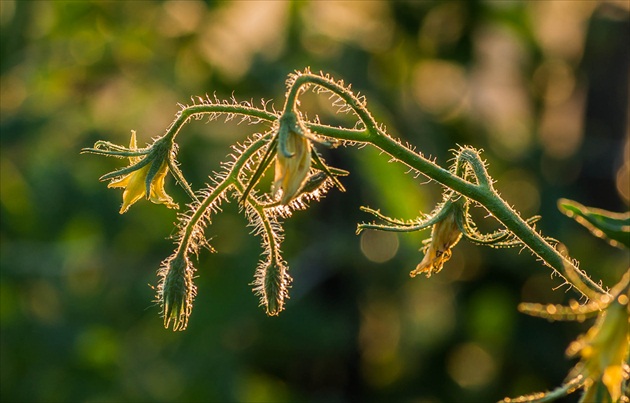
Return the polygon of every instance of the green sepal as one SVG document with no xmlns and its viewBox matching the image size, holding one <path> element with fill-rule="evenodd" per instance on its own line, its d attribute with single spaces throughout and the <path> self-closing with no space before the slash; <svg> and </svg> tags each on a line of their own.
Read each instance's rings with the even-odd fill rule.
<svg viewBox="0 0 630 403">
<path fill-rule="evenodd" d="M 127 157 L 137 157 L 146 155 L 152 150 L 149 148 L 135 149 L 131 149 L 127 147 L 115 144 L 108 141 L 98 140 L 100 141 L 96 141 L 93 148 L 82 148 L 80 153 L 89 153 L 98 155 L 113 156 L 122 158 Z"/>
<path fill-rule="evenodd" d="M 103 181 L 116 178 L 117 177 L 131 173 L 142 168 L 151 162 L 153 160 L 147 156 L 138 162 L 134 164 L 118 170 L 111 172 L 100 177 L 98 181 Z"/>
<path fill-rule="evenodd" d="M 630 212 L 622 213 L 617 213 L 595 208 L 586 207 L 577 202 L 566 199 L 559 199 L 558 204 L 558 208 L 566 215 L 585 227 L 594 235 L 605 240 L 613 246 L 630 248 Z"/>
<path fill-rule="evenodd" d="M 305 194 L 306 193 L 310 193 L 318 189 L 322 184 L 328 177 L 326 173 L 322 171 L 317 172 L 317 173 L 310 175 L 297 193 L 297 195 Z"/>
<path fill-rule="evenodd" d="M 148 170 L 147 175 L 145 179 L 146 193 L 146 198 L 150 200 L 151 190 L 151 185 L 156 175 L 159 171 L 162 165 L 168 157 L 169 150 L 168 145 L 162 141 L 153 145 L 151 152 L 148 157 L 152 160 L 151 165 Z"/>
<path fill-rule="evenodd" d="M 287 147 L 287 141 L 289 136 L 292 131 L 295 131 L 296 123 L 296 119 L 294 114 L 284 114 L 280 119 L 279 127 L 277 136 L 278 148 L 279 152 L 286 158 L 292 158 L 294 155 L 294 153 L 289 151 Z"/>
<path fill-rule="evenodd" d="M 157 158 L 155 158 L 152 162 L 147 173 L 145 180 L 146 194 L 146 198 L 150 200 L 151 194 L 151 184 L 153 180 L 158 172 L 161 166 L 163 161 L 162 161 Z"/>
<path fill-rule="evenodd" d="M 515 236 L 509 229 L 501 229 L 488 234 L 484 234 L 480 233 L 471 218 L 466 209 L 462 215 L 457 216 L 457 223 L 465 238 L 475 243 L 495 247 L 512 247 L 522 245 L 522 241 Z M 538 221 L 540 220 L 541 216 L 536 215 L 524 220 L 530 227 Z"/>
<path fill-rule="evenodd" d="M 176 180 L 184 189 L 191 199 L 198 202 L 199 200 L 197 196 L 192 189 L 190 185 L 186 180 L 182 172 L 179 168 L 175 160 L 172 156 L 168 158 L 167 162 L 171 173 Z"/>
<path fill-rule="evenodd" d="M 112 156 L 120 158 L 137 157 L 143 156 L 147 154 L 147 152 L 143 150 L 144 151 L 116 150 L 106 150 L 95 148 L 82 148 L 80 152 L 82 154 L 87 154 L 85 153 L 100 155 L 108 156 Z"/>
<path fill-rule="evenodd" d="M 381 214 L 379 210 L 375 210 L 361 205 L 360 210 L 371 214 L 388 224 L 364 223 L 358 224 L 356 234 L 360 234 L 364 230 L 369 229 L 396 232 L 410 232 L 422 230 L 434 225 L 445 218 L 451 212 L 450 208 L 459 208 L 453 201 L 448 200 L 431 213 L 431 215 L 419 217 L 414 220 L 406 221 L 391 218 Z"/>
<path fill-rule="evenodd" d="M 344 170 L 327 166 L 323 161 L 317 152 L 313 147 L 311 153 L 313 164 L 314 167 L 324 172 L 330 178 L 340 191 L 345 192 L 345 188 L 339 181 L 335 176 L 345 176 L 349 175 L 349 172 Z"/>
</svg>

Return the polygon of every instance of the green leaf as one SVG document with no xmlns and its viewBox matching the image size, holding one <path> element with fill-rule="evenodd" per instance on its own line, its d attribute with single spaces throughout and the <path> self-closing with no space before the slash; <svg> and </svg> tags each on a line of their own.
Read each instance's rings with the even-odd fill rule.
<svg viewBox="0 0 630 403">
<path fill-rule="evenodd" d="M 580 224 L 590 230 L 592 234 L 605 240 L 613 246 L 630 248 L 630 212 L 622 213 L 617 213 L 595 208 L 586 207 L 574 201 L 566 199 L 560 199 L 558 202 L 558 208 L 566 215 L 574 219 Z"/>
</svg>

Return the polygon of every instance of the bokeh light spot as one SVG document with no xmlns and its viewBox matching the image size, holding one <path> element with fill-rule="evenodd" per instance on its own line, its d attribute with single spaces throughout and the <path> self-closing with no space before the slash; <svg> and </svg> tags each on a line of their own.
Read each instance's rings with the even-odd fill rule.
<svg viewBox="0 0 630 403">
<path fill-rule="evenodd" d="M 417 64 L 414 71 L 413 84 L 414 96 L 421 107 L 434 114 L 447 114 L 453 111 L 465 103 L 467 92 L 467 81 L 464 68 L 452 62 L 436 60 L 427 60 Z"/>
<path fill-rule="evenodd" d="M 479 345 L 474 343 L 466 343 L 455 347 L 451 353 L 447 363 L 447 371 L 454 381 L 463 388 L 476 388 L 487 384 L 493 380 L 497 369 L 495 361 L 489 353 Z"/>
<path fill-rule="evenodd" d="M 396 255 L 399 247 L 399 242 L 397 234 L 391 232 L 379 231 L 366 231 L 362 233 L 360 243 L 361 250 L 365 257 L 371 261 L 377 263 L 383 263 L 388 261 Z"/>
</svg>

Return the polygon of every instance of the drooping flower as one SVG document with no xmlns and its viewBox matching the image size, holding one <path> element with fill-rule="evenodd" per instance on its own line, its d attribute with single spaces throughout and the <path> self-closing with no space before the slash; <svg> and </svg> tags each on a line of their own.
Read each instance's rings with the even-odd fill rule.
<svg viewBox="0 0 630 403">
<path fill-rule="evenodd" d="M 144 158 L 152 159 L 137 169 L 109 183 L 108 188 L 124 188 L 123 197 L 123 203 L 119 212 L 121 214 L 125 213 L 135 202 L 144 197 L 157 204 L 164 204 L 169 208 L 178 208 L 178 206 L 168 194 L 164 191 L 164 181 L 168 171 L 168 150 L 155 150 L 144 157 L 130 156 L 130 166 L 140 163 Z M 137 150 L 136 135 L 134 130 L 132 132 L 129 149 L 132 150 Z"/>
<path fill-rule="evenodd" d="M 297 133 L 293 127 L 287 129 L 281 121 L 279 140 L 283 142 L 277 154 L 275 162 L 275 173 L 273 187 L 274 198 L 282 191 L 281 202 L 283 205 L 289 203 L 302 187 L 308 176 L 311 165 L 311 148 L 310 141 L 305 137 Z"/>
<path fill-rule="evenodd" d="M 456 215 L 458 210 L 450 206 L 451 211 L 444 218 L 433 225 L 430 239 L 427 245 L 424 249 L 425 253 L 424 258 L 410 274 L 412 278 L 421 273 L 425 273 L 428 278 L 434 273 L 438 273 L 442 268 L 444 263 L 449 260 L 452 254 L 451 248 L 457 244 L 461 237 L 462 233 L 459 228 Z"/>
</svg>

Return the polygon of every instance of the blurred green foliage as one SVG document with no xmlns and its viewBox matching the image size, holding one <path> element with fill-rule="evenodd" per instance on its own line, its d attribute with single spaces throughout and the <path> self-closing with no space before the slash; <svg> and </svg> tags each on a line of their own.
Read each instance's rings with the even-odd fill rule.
<svg viewBox="0 0 630 403">
<path fill-rule="evenodd" d="M 440 200 L 440 188 L 412 177 L 371 150 L 322 150 L 330 162 L 352 172 L 343 181 L 348 193 L 331 192 L 325 200 L 287 220 L 284 250 L 294 281 L 286 312 L 268 319 L 248 286 L 261 250 L 235 205 L 229 203 L 207 231 L 218 254 L 200 253 L 196 283 L 199 291 L 189 328 L 181 334 L 164 330 L 153 300 L 158 263 L 170 253 L 175 212 L 149 203 L 137 203 L 124 217 L 117 214 L 122 195 L 96 179 L 124 163 L 77 153 L 99 138 L 126 145 L 130 129 L 137 129 L 140 143 L 163 133 L 181 104 L 192 95 L 216 94 L 220 98 L 271 99 L 281 108 L 286 74 L 308 66 L 344 79 L 367 96 L 369 109 L 396 135 L 446 165 L 457 143 L 483 148 L 500 193 L 526 216 L 540 212 L 545 234 L 561 240 L 594 278 L 610 286 L 628 267 L 628 253 L 610 247 L 555 210 L 560 196 L 614 211 L 626 210 L 630 195 L 627 128 L 629 19 L 627 2 L 545 1 L 252 2 L 152 1 L 98 2 L 1 0 L 0 5 L 1 154 L 0 297 L 0 400 L 5 401 L 488 401 L 558 386 L 572 364 L 563 355 L 565 347 L 590 324 L 549 323 L 517 313 L 519 301 L 561 302 L 578 295 L 552 289 L 561 283 L 526 252 L 487 249 L 462 242 L 439 276 L 409 279 L 408 272 L 421 260 L 420 241 L 429 234 L 396 235 L 367 232 L 360 238 L 354 235 L 356 222 L 366 219 L 358 206 L 380 207 L 388 215 L 411 218 Z M 255 126 L 193 122 L 182 132 L 180 157 L 185 174 L 198 188 L 229 151 L 229 145 L 255 131 Z M 345 123 L 323 98 L 304 97 L 302 107 L 326 122 Z M 181 203 L 186 196 L 170 182 L 166 185 Z"/>
</svg>

